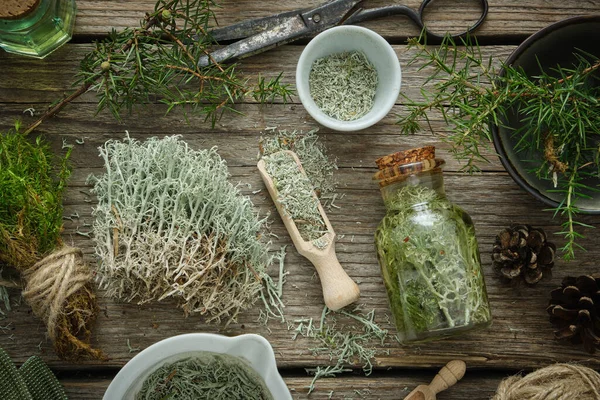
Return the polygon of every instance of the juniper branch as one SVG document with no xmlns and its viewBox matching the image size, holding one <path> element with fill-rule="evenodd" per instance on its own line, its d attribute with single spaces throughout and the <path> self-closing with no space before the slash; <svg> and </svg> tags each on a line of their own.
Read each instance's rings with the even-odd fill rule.
<svg viewBox="0 0 600 400">
<path fill-rule="evenodd" d="M 210 120 L 213 127 L 225 110 L 231 109 L 233 105 L 249 96 L 261 103 L 271 102 L 279 98 L 287 102 L 293 93 L 291 86 L 283 83 L 281 74 L 267 81 L 261 76 L 254 85 L 238 75 L 236 64 L 221 64 L 216 62 L 210 52 L 216 43 L 210 35 L 209 23 L 214 20 L 213 8 L 217 5 L 211 0 L 159 0 L 152 12 L 146 14 L 139 27 L 111 33 L 108 38 L 95 44 L 95 49 L 83 58 L 73 91 L 69 95 L 55 103 L 25 130 L 26 135 L 40 126 L 43 122 L 59 113 L 65 106 L 89 91 L 96 91 L 98 99 L 97 113 L 107 108 L 120 121 L 123 110 L 130 112 L 136 106 L 156 100 L 167 105 L 167 113 L 177 107 L 205 116 L 206 121 Z"/>
<path fill-rule="evenodd" d="M 581 248 L 575 241 L 583 237 L 575 228 L 589 226 L 575 220 L 579 210 L 575 204 L 600 188 L 584 183 L 587 178 L 600 178 L 600 149 L 597 142 L 600 135 L 600 91 L 594 73 L 600 70 L 600 60 L 589 54 L 574 54 L 579 64 L 574 68 L 559 67 L 534 77 L 527 76 L 523 70 L 507 65 L 496 67 L 492 58 L 484 59 L 477 44 L 467 39 L 459 46 L 449 37 L 437 48 L 426 46 L 417 39 L 409 40 L 409 46 L 417 50 L 412 62 L 422 62 L 421 69 L 430 68 L 431 73 L 426 83 L 436 80 L 432 90 L 422 89 L 423 101 L 416 101 L 406 98 L 408 112 L 397 120 L 406 135 L 421 130 L 421 122 L 425 121 L 431 130 L 428 112 L 434 110 L 441 114 L 450 129 L 440 136 L 450 144 L 456 159 L 465 161 L 464 169 L 470 172 L 478 170 L 478 163 L 487 161 L 481 149 L 488 146 L 491 139 L 489 123 L 508 128 L 505 118 L 513 112 L 524 126 L 514 133 L 520 139 L 515 147 L 518 154 L 540 154 L 541 162 L 532 169 L 539 178 L 551 180 L 565 199 L 553 210 L 566 218 L 561 234 L 565 235 L 566 243 L 562 250 L 566 259 L 574 258 L 574 248 Z"/>
</svg>

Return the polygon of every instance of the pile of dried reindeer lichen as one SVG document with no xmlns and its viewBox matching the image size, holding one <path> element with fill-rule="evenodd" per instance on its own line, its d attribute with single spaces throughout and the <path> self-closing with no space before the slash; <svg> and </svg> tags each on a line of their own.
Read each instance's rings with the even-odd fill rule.
<svg viewBox="0 0 600 400">
<path fill-rule="evenodd" d="M 176 299 L 186 314 L 198 313 L 207 315 L 209 321 L 234 320 L 239 312 L 251 306 L 259 296 L 261 277 L 269 261 L 268 244 L 259 239 L 264 220 L 259 219 L 249 198 L 241 195 L 239 189 L 228 181 L 229 175 L 226 163 L 217 153 L 215 148 L 195 151 L 177 137 L 166 137 L 162 139 L 154 138 L 141 142 L 128 138 L 122 141 L 109 141 L 99 149 L 106 168 L 105 174 L 89 178 L 94 184 L 93 192 L 98 196 L 98 206 L 92 211 L 96 218 L 93 229 L 96 252 L 100 259 L 97 272 L 100 287 L 105 288 L 108 296 L 127 301 L 136 301 L 140 304 L 170 298 Z"/>
</svg>

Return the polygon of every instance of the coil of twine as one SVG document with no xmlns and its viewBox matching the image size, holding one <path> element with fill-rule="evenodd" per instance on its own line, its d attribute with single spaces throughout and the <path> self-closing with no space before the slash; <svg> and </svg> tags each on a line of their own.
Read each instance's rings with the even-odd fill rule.
<svg viewBox="0 0 600 400">
<path fill-rule="evenodd" d="M 94 349 L 88 344 L 91 333 L 91 326 L 95 318 L 97 307 L 96 299 L 91 284 L 93 276 L 91 270 L 84 262 L 81 250 L 73 247 L 64 246 L 23 271 L 22 276 L 26 283 L 23 295 L 26 301 L 31 307 L 35 315 L 43 320 L 47 328 L 48 334 L 59 356 L 66 358 L 76 358 L 85 354 L 98 358 L 104 358 L 99 350 Z"/>
<path fill-rule="evenodd" d="M 535 371 L 525 376 L 516 375 L 503 380 L 500 384 L 495 395 L 492 400 L 600 400 L 600 374 L 592 369 L 583 366 L 572 364 L 556 364 Z"/>
</svg>

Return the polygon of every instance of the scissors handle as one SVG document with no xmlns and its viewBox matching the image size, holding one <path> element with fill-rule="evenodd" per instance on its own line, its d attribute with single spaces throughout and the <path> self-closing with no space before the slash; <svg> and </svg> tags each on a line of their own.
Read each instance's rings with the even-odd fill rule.
<svg viewBox="0 0 600 400">
<path fill-rule="evenodd" d="M 418 28 L 424 31 L 428 38 L 437 39 L 443 39 L 445 35 L 436 34 L 429 30 L 424 22 L 424 16 L 427 6 L 431 4 L 434 0 L 425 0 L 421 3 L 418 12 L 406 6 L 399 5 L 395 5 L 376 8 L 362 9 L 358 11 L 344 21 L 344 24 L 354 24 L 374 19 L 396 15 L 404 15 L 410 18 L 416 24 Z M 453 38 L 460 38 L 464 37 L 471 32 L 477 29 L 484 21 L 488 14 L 489 8 L 488 0 L 479 0 L 482 10 L 479 19 L 464 32 L 448 35 Z"/>
</svg>

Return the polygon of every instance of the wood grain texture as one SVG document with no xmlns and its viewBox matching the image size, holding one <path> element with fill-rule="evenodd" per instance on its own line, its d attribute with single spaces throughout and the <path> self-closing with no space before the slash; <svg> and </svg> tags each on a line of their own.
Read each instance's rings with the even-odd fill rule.
<svg viewBox="0 0 600 400">
<path fill-rule="evenodd" d="M 598 272 L 600 217 L 584 216 L 580 219 L 594 227 L 581 230 L 587 237 L 581 242 L 589 251 L 579 253 L 575 262 L 558 261 L 551 276 L 545 278 L 534 288 L 505 286 L 492 274 L 490 254 L 496 232 L 513 223 L 528 223 L 551 232 L 558 231 L 561 223 L 512 181 L 490 147 L 485 153 L 491 163 L 482 165 L 483 173 L 471 176 L 460 173 L 462 164 L 453 159 L 448 145 L 426 130 L 412 136 L 400 136 L 395 115 L 405 112 L 401 97 L 390 114 L 374 127 L 355 133 L 339 133 L 321 127 L 319 135 L 340 167 L 336 174 L 343 196 L 335 201 L 339 207 L 326 211 L 339 239 L 335 250 L 342 266 L 359 285 L 364 310 L 375 310 L 377 322 L 392 334 L 384 344 L 372 343 L 377 350 L 375 373 L 364 378 L 358 360 L 347 366 L 355 372 L 320 381 L 310 399 L 327 399 L 332 389 L 334 399 L 401 399 L 419 384 L 428 384 L 442 365 L 453 359 L 464 359 L 470 368 L 462 381 L 438 397 L 442 400 L 489 399 L 507 371 L 528 370 L 558 362 L 575 361 L 600 369 L 600 357 L 587 354 L 582 349 L 554 341 L 545 310 L 550 292 L 564 276 Z M 381 197 L 372 177 L 376 170 L 374 159 L 397 150 L 435 144 L 439 156 L 447 160 L 445 178 L 448 197 L 468 211 L 475 222 L 494 323 L 488 329 L 441 341 L 401 347 L 393 338 L 395 328 L 388 318 L 389 308 L 374 249 L 373 234 L 385 211 Z M 249 102 L 236 106 L 240 114 L 228 114 L 212 129 L 199 117 L 192 117 L 187 124 L 179 111 L 165 116 L 165 107 L 152 103 L 118 123 L 106 112 L 95 115 L 95 96 L 89 92 L 37 130 L 49 140 L 53 151 L 60 154 L 64 143 L 73 145 L 73 175 L 65 197 L 64 241 L 82 248 L 89 264 L 95 264 L 93 242 L 87 236 L 95 198 L 89 194 L 88 175 L 103 173 L 97 148 L 108 139 L 122 139 L 127 129 L 133 138 L 179 134 L 194 148 L 218 146 L 220 154 L 227 160 L 234 183 L 239 181 L 242 192 L 250 196 L 262 215 L 270 214 L 274 250 L 292 243 L 256 170 L 258 139 L 267 127 L 307 130 L 318 127 L 295 98 L 290 103 L 262 106 Z M 310 380 L 302 369 L 332 364 L 326 355 L 313 355 L 314 341 L 300 337 L 296 340 L 286 324 L 272 322 L 266 327 L 258 323 L 259 303 L 227 328 L 206 324 L 201 316 L 185 318 L 174 303 L 124 304 L 108 299 L 100 289 L 100 312 L 93 340 L 111 358 L 106 362 L 88 361 L 75 365 L 58 360 L 45 336 L 44 326 L 19 299 L 18 291 L 10 291 L 16 307 L 0 325 L 0 344 L 18 364 L 34 353 L 40 355 L 62 378 L 71 399 L 99 399 L 118 369 L 135 355 L 128 346 L 143 349 L 158 341 L 174 335 L 193 332 L 214 332 L 230 335 L 255 332 L 266 337 L 274 347 L 277 363 L 295 398 L 305 399 Z M 44 60 L 34 60 L 0 53 L 0 129 L 8 129 L 18 117 L 26 123 L 34 119 L 23 111 L 31 106 L 39 112 L 69 89 L 81 57 L 93 47 L 90 43 L 68 44 Z M 600 1 L 491 1 L 489 18 L 478 33 L 496 46 L 483 46 L 482 52 L 502 62 L 515 48 L 514 44 L 532 32 L 568 16 L 600 13 Z M 155 2 L 147 0 L 79 0 L 75 40 L 87 42 L 90 36 L 102 35 L 113 27 L 137 26 L 138 20 Z M 289 245 L 285 268 L 290 272 L 284 290 L 285 314 L 289 321 L 307 317 L 319 318 L 323 307 L 322 292 L 312 265 Z M 411 54 L 399 39 L 419 32 L 404 18 L 390 18 L 365 24 L 399 44 L 394 46 L 403 70 L 403 94 L 416 99 L 428 73 L 408 64 Z M 296 63 L 303 47 L 292 44 L 244 61 L 240 69 L 253 80 L 258 74 L 275 75 L 282 71 L 286 82 L 293 83 Z M 317 5 L 323 1 L 264 2 L 224 0 L 216 14 L 223 25 L 276 12 Z M 476 2 L 469 0 L 439 0 L 429 19 L 438 21 L 439 30 L 466 24 Z M 438 135 L 446 129 L 441 116 L 432 115 L 432 127 Z M 370 6 L 390 4 L 381 0 L 366 2 Z M 438 5 L 450 5 L 450 12 L 443 12 Z M 348 325 L 352 322 L 338 317 L 338 324 Z M 419 1 L 407 0 L 408 6 L 417 7 Z M 552 237 L 559 246 L 564 242 L 559 236 Z"/>
<path fill-rule="evenodd" d="M 590 356 L 581 349 L 554 342 L 545 310 L 549 291 L 559 284 L 561 276 L 597 272 L 596 260 L 600 256 L 596 233 L 591 228 L 583 231 L 589 237 L 582 242 L 590 251 L 579 254 L 577 263 L 558 262 L 552 279 L 543 280 L 536 288 L 513 288 L 504 286 L 492 275 L 490 253 L 495 234 L 504 227 L 515 222 L 529 223 L 555 233 L 560 223 L 538 203 L 517 187 L 507 174 L 494 169 L 474 177 L 456 172 L 460 166 L 448 158 L 450 164 L 445 178 L 448 196 L 467 210 L 475 220 L 494 321 L 491 328 L 444 341 L 401 347 L 393 339 L 378 347 L 377 368 L 439 365 L 456 358 L 464 359 L 471 366 L 497 368 L 533 368 L 559 361 L 578 361 L 587 365 L 600 366 L 600 359 Z M 84 182 L 90 173 L 102 173 L 102 165 L 95 149 L 109 138 L 121 139 L 126 128 L 134 138 L 179 133 L 194 149 L 219 144 L 221 154 L 229 163 L 233 181 L 240 182 L 244 193 L 249 194 L 263 215 L 271 212 L 272 230 L 280 239 L 274 239 L 274 247 L 291 243 L 255 167 L 259 129 L 272 122 L 263 121 L 259 126 L 248 125 L 248 117 L 227 118 L 227 124 L 238 124 L 237 128 L 220 127 L 214 132 L 198 126 L 193 119 L 190 125 L 163 118 L 150 106 L 141 114 L 129 119 L 122 125 L 109 122 L 112 117 L 103 114 L 90 123 L 91 117 L 68 113 L 47 123 L 43 128 L 55 152 L 60 152 L 64 140 L 72 145 L 76 139 L 86 138 L 83 145 L 74 144 L 73 161 L 75 169 L 65 200 L 65 216 L 80 215 L 65 222 L 64 236 L 66 241 L 82 248 L 89 262 L 94 263 L 92 241 L 81 234 L 89 231 L 90 215 L 94 200 Z M 374 250 L 373 233 L 385 211 L 378 191 L 371 178 L 376 169 L 374 159 L 378 156 L 404 147 L 409 138 L 411 147 L 439 142 L 427 135 L 406 138 L 376 133 L 381 127 L 376 127 L 347 137 L 343 134 L 327 132 L 321 134 L 332 155 L 339 158 L 341 167 L 337 174 L 344 197 L 335 202 L 341 208 L 328 211 L 332 225 L 340 237 L 337 246 L 338 258 L 350 276 L 358 282 L 362 295 L 360 301 L 366 310 L 375 309 L 378 321 L 393 333 L 394 329 L 386 317 L 388 306 Z M 106 351 L 110 359 L 107 363 L 85 362 L 86 368 L 120 367 L 132 357 L 127 345 L 143 348 L 172 335 L 193 332 L 218 332 L 230 335 L 252 332 L 264 335 L 274 346 L 280 368 L 291 368 L 330 364 L 327 356 L 315 356 L 308 350 L 316 344 L 308 339 L 291 340 L 292 333 L 285 324 L 273 323 L 265 327 L 256 322 L 260 305 L 249 311 L 227 329 L 204 323 L 201 317 L 184 318 L 173 303 L 157 303 L 145 306 L 118 303 L 104 297 L 100 291 L 101 312 L 97 324 L 94 343 Z M 292 321 L 304 317 L 319 318 L 323 305 L 321 289 L 312 266 L 290 247 L 286 263 L 290 272 L 284 293 L 287 318 Z M 10 330 L 0 336 L 0 345 L 19 362 L 38 350 L 40 342 L 43 356 L 54 368 L 70 368 L 55 357 L 45 339 L 42 324 L 31 315 L 28 307 L 22 304 L 9 315 Z M 286 127 L 285 116 L 292 115 L 288 105 L 275 105 L 267 109 L 248 104 L 244 106 L 247 115 L 280 116 L 276 124 Z M 582 220 L 599 228 L 600 220 L 587 216 Z M 13 113 L 2 110 L 2 120 L 12 117 Z M 370 148 L 377 144 L 378 153 Z"/>
<path fill-rule="evenodd" d="M 417 374 L 413 371 L 393 371 L 382 376 L 360 377 L 349 375 L 344 375 L 334 379 L 326 378 L 319 381 L 316 389 L 310 396 L 310 400 L 324 400 L 328 399 L 345 400 L 373 399 L 384 400 L 401 400 L 413 389 L 418 385 L 427 381 L 436 372 L 430 371 L 421 371 Z M 437 400 L 489 400 L 494 393 L 499 382 L 504 378 L 504 374 L 494 373 L 489 376 L 483 376 L 479 373 L 469 371 L 463 380 L 453 387 L 437 396 Z M 60 380 L 64 387 L 69 398 L 76 400 L 100 400 L 104 392 L 110 383 L 110 378 L 88 378 L 82 379 L 67 378 Z M 291 391 L 293 399 L 306 399 L 311 377 L 290 377 L 284 376 L 284 380 Z"/>
<path fill-rule="evenodd" d="M 489 0 L 489 14 L 487 20 L 477 32 L 478 36 L 488 38 L 501 38 L 512 37 L 521 39 L 550 24 L 568 17 L 598 13 L 599 0 L 567 0 L 558 2 L 542 0 L 521 1 L 517 0 Z M 106 0 L 101 2 L 92 0 L 78 0 L 78 11 L 75 32 L 76 37 L 83 35 L 104 35 L 113 28 L 120 29 L 126 27 L 139 26 L 139 21 L 146 13 L 154 9 L 155 0 Z M 251 18 L 263 17 L 282 12 L 315 7 L 326 2 L 326 0 L 299 0 L 280 2 L 222 0 L 216 3 L 221 7 L 214 10 L 219 26 L 225 26 Z M 428 9 L 426 20 L 433 30 L 441 32 L 462 29 L 472 24 L 480 15 L 478 0 L 437 0 Z M 392 40 L 418 35 L 419 31 L 407 17 L 396 16 L 368 22 L 363 25 Z M 369 0 L 365 2 L 365 7 L 376 7 L 394 4 L 403 4 L 418 10 L 421 0 L 390 1 L 386 0 Z"/>
<path fill-rule="evenodd" d="M 24 108 L 33 107 L 42 111 L 50 103 L 60 98 L 71 89 L 81 60 L 94 47 L 89 44 L 70 44 L 59 49 L 48 58 L 43 60 L 32 59 L 0 52 L 0 64 L 4 73 L 9 79 L 0 79 L 0 102 L 23 104 Z M 282 82 L 294 85 L 296 65 L 303 49 L 301 46 L 284 46 L 240 62 L 239 69 L 244 77 L 248 78 L 251 82 L 256 82 L 258 75 L 272 77 L 282 73 Z M 394 45 L 402 70 L 402 95 L 414 99 L 420 98 L 420 90 L 424 86 L 428 69 L 418 71 L 423 66 L 417 63 L 409 65 L 416 52 L 403 45 Z M 482 55 L 486 58 L 492 55 L 496 66 L 505 60 L 516 47 L 512 46 L 486 46 L 482 48 Z M 95 102 L 95 93 L 89 92 L 76 100 L 77 103 Z M 295 95 L 292 99 L 293 104 L 299 103 L 299 99 Z M 396 103 L 402 104 L 404 99 L 401 95 Z M 254 102 L 249 97 L 245 102 Z"/>
</svg>

